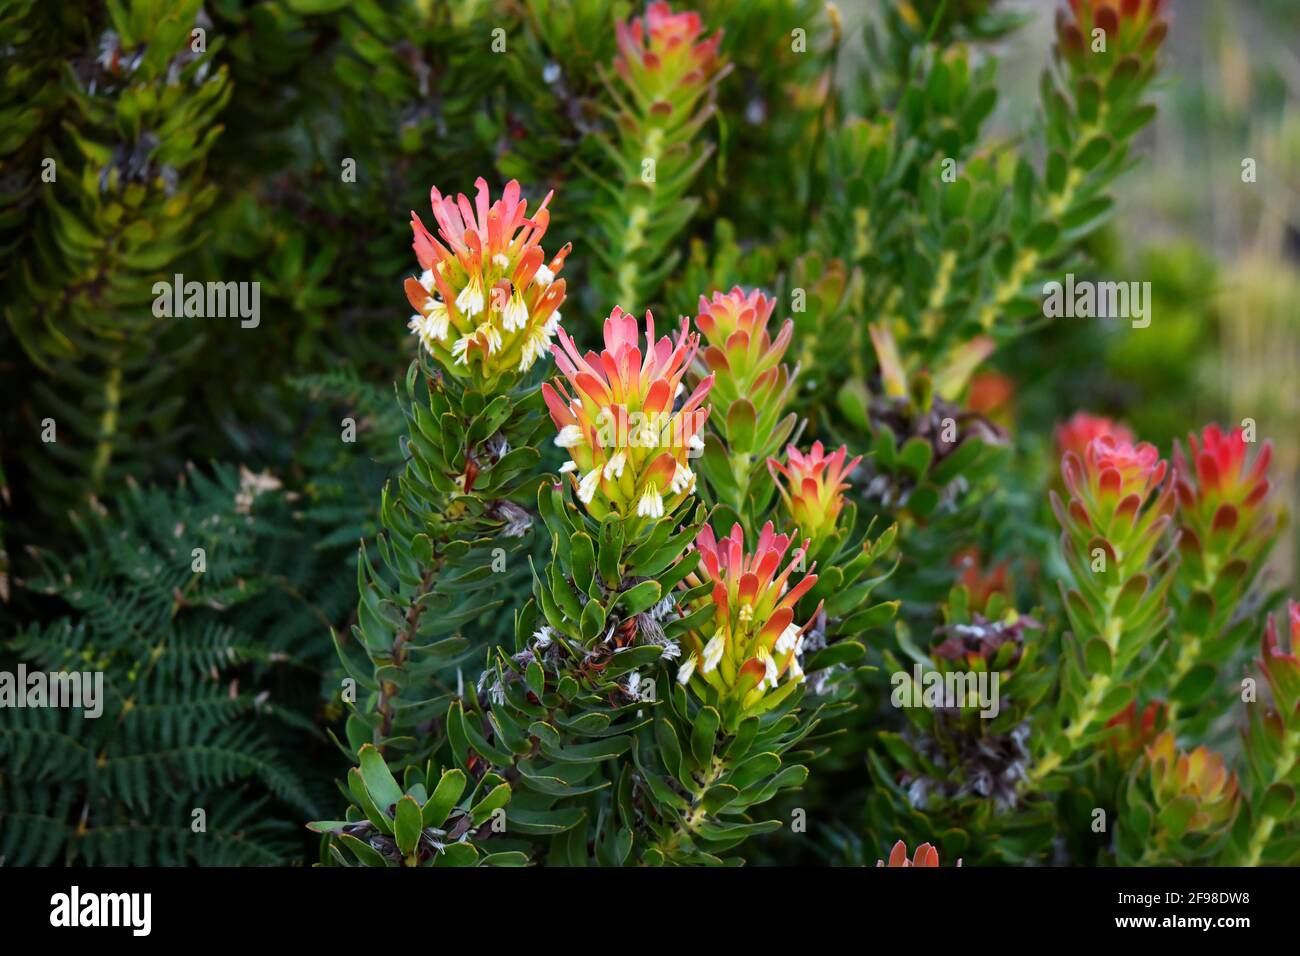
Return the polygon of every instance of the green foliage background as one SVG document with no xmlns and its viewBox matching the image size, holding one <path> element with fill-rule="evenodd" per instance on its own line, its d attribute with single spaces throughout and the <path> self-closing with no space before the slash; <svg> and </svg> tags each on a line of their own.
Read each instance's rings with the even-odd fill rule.
<svg viewBox="0 0 1300 956">
<path fill-rule="evenodd" d="M 1252 41 L 1288 28 L 1286 5 L 1209 3 L 1195 15 L 1176 11 L 1154 134 L 1136 110 L 1089 142 L 1074 98 L 1043 97 L 1021 61 L 1046 62 L 1051 36 L 1036 4 L 893 2 L 830 9 L 815 0 L 701 0 L 695 5 L 732 66 L 665 154 L 654 191 L 636 180 L 648 123 L 613 96 L 614 24 L 641 10 L 628 0 L 0 0 L 0 455 L 1 665 L 103 668 L 109 703 L 98 724 L 50 710 L 0 713 L 0 857 L 10 863 L 302 863 L 325 853 L 303 821 L 336 816 L 337 781 L 360 754 L 340 691 L 357 621 L 357 543 L 379 533 L 381 492 L 414 454 L 401 439 L 415 412 L 401 280 L 415 270 L 406 219 L 426 210 L 430 184 L 449 194 L 517 177 L 531 199 L 555 188 L 549 241 L 572 241 L 564 326 L 589 345 L 612 306 L 693 315 L 698 294 L 739 285 L 766 287 L 794 317 L 803 432 L 873 454 L 871 473 L 912 503 L 858 487 L 862 516 L 908 522 L 899 572 L 880 596 L 902 601 L 899 624 L 868 632 L 868 660 L 829 701 L 817 736 L 794 752 L 813 763 L 808 783 L 775 796 L 776 816 L 806 811 L 809 832 L 756 835 L 735 852 L 753 863 L 870 863 L 900 836 L 976 862 L 1097 862 L 1097 852 L 1052 829 L 1079 817 L 1068 796 L 1007 815 L 978 800 L 926 819 L 891 781 L 887 661 L 940 626 L 962 548 L 1011 565 L 1014 605 L 1062 627 L 1052 578 L 1056 530 L 1042 502 L 1052 472 L 1051 425 L 1080 407 L 1122 416 L 1162 449 L 1204 421 L 1254 416 L 1278 443 L 1283 495 L 1296 496 L 1298 393 L 1269 385 L 1300 370 L 1296 279 L 1300 125 L 1294 80 Z M 949 476 L 907 450 L 911 421 L 890 429 L 862 398 L 880 379 L 866 326 L 891 318 L 907 329 L 899 343 L 915 384 L 986 332 L 999 346 L 990 364 L 1015 382 L 1007 446 L 953 466 Z M 549 545 L 535 533 L 510 554 L 511 573 L 447 618 L 445 655 L 430 672 L 448 700 L 512 639 L 512 615 L 532 593 L 525 557 Z M 1150 336 L 1096 323 L 1040 323 L 1033 281 L 1071 269 L 1151 279 L 1159 325 Z M 154 317 L 152 284 L 171 276 L 261 283 L 261 323 Z M 435 735 L 413 747 L 400 788 L 438 789 L 434 763 L 456 748 Z M 1238 155 L 1260 155 L 1262 197 L 1245 203 L 1195 184 L 1234 178 Z M 1255 611 L 1272 605 L 1293 574 L 1295 543 L 1285 539 Z M 1053 154 L 1082 170 L 1084 186 L 1063 202 Z M 1188 55 L 1204 35 L 1221 37 L 1203 77 Z M 959 159 L 961 182 L 943 193 L 934 174 L 945 156 Z M 468 574 L 482 557 L 475 551 L 451 556 L 447 572 Z M 1193 168 L 1207 140 L 1228 171 Z M 557 862 L 586 860 L 586 843 L 551 850 Z M 208 834 L 190 833 L 192 808 L 206 808 Z M 940 499 L 958 472 L 967 489 L 955 502 Z M 209 572 L 191 573 L 194 547 L 205 547 Z M 463 801 L 477 821 L 491 792 Z M 598 863 L 619 854 L 593 837 Z M 357 441 L 340 441 L 345 418 L 355 422 Z M 57 422 L 57 442 L 42 441 L 46 418 Z M 387 787 L 371 761 L 365 785 Z"/>
</svg>

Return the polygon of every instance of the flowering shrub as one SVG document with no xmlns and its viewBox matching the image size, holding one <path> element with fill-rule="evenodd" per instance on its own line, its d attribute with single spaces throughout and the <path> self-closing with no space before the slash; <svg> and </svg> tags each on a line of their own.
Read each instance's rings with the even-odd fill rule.
<svg viewBox="0 0 1300 956">
<path fill-rule="evenodd" d="M 141 795 L 185 778 L 169 795 L 235 781 L 232 845 L 279 813 L 318 836 L 322 866 L 854 864 L 858 865 L 1300 863 L 1300 609 L 1277 584 L 1287 457 L 1247 419 L 1193 430 L 1181 444 L 1138 415 L 1137 387 L 1099 389 L 1073 365 L 1154 329 L 1045 323 L 1044 286 L 1115 265 L 1097 236 L 1154 110 L 1172 4 L 1151 0 L 1062 0 L 1033 122 L 1000 119 L 993 56 L 1023 21 L 998 3 L 887 2 L 860 24 L 813 0 L 608 3 L 598 0 L 365 4 L 127 0 L 105 7 L 96 55 L 74 48 L 73 16 L 22 0 L 0 0 L 0 22 L 30 45 L 5 80 L 0 155 L 24 170 L 53 155 L 69 200 L 42 200 L 22 175 L 0 221 L 5 289 L 6 376 L 41 386 L 3 415 L 54 420 L 74 442 L 25 442 L 13 499 L 58 498 L 94 515 L 75 540 L 38 541 L 39 521 L 0 529 L 0 602 L 14 581 L 72 609 L 58 616 L 37 602 L 6 649 L 30 661 L 105 660 L 155 693 L 143 719 L 124 704 L 112 748 L 55 719 L 5 716 L 0 755 L 26 775 L 11 802 L 31 830 L 0 832 L 0 859 L 109 859 L 120 819 L 140 831 Z M 176 346 L 139 283 L 173 269 L 241 271 L 267 300 L 256 349 L 235 325 Z M 213 466 L 223 479 L 166 522 L 138 513 L 154 418 L 189 457 L 246 456 L 271 471 Z M 296 748 L 258 737 L 245 754 L 220 715 L 254 719 L 264 708 L 341 749 L 345 762 L 278 774 Z M 147 679 L 164 652 L 139 636 L 202 610 L 166 632 L 197 659 L 176 699 Z M 255 40 L 269 34 L 303 95 L 263 104 Z M 277 861 L 265 847 L 178 854 L 133 835 L 122 859 Z M 33 757 L 47 737 L 63 743 L 48 760 L 89 795 L 80 820 Z M 296 714 L 265 672 L 291 662 L 312 676 Z M 221 47 L 186 54 L 181 41 L 205 24 L 225 30 Z M 174 378 L 204 348 L 225 374 Z M 1130 414 L 1130 423 L 1076 407 L 1094 399 Z M 136 508 L 115 527 L 100 499 Z M 1193 396 L 1166 410 L 1185 432 Z M 305 784 L 339 770 L 341 793 Z M 59 753 L 104 754 L 94 771 Z M 193 428 L 169 429 L 178 407 L 193 412 Z M 208 213 L 219 242 L 190 234 Z M 50 556 L 64 546 L 89 553 L 74 564 Z M 40 212 L 31 236 L 16 224 L 29 207 Z M 265 130 L 243 119 L 265 104 Z M 129 597 L 148 583 L 148 613 Z"/>
</svg>

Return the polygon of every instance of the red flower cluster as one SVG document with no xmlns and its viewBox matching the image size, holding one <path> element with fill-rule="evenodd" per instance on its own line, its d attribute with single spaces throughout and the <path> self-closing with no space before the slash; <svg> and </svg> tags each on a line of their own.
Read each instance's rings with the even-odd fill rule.
<svg viewBox="0 0 1300 956">
<path fill-rule="evenodd" d="M 1237 428 L 1226 434 L 1212 424 L 1204 429 L 1201 436 L 1189 435 L 1190 463 L 1180 447 L 1176 447 L 1174 457 L 1184 554 L 1194 551 L 1212 574 L 1233 558 L 1251 561 L 1266 549 L 1276 527 L 1277 515 L 1264 504 L 1271 486 L 1266 473 L 1272 458 L 1272 443 L 1265 442 L 1251 461 L 1243 430 Z"/>
</svg>

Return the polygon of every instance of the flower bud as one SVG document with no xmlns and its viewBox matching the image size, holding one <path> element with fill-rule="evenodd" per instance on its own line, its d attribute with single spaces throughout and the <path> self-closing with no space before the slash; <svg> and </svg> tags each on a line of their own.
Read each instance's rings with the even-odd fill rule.
<svg viewBox="0 0 1300 956">
<path fill-rule="evenodd" d="M 1279 636 L 1277 618 L 1270 616 L 1262 640 L 1261 655 L 1257 660 L 1257 665 L 1264 674 L 1272 693 L 1274 706 L 1284 727 L 1292 734 L 1300 734 L 1300 659 L 1296 656 L 1300 648 L 1300 603 L 1289 601 L 1287 608 L 1287 620 L 1289 624 L 1289 646 L 1285 648 Z"/>
<path fill-rule="evenodd" d="M 1150 61 L 1162 43 L 1168 31 L 1168 23 L 1164 14 L 1165 0 L 1069 0 L 1070 12 L 1058 7 L 1056 22 L 1058 52 L 1079 72 L 1091 72 L 1096 64 L 1110 65 L 1125 57 L 1135 56 L 1144 61 Z"/>
<path fill-rule="evenodd" d="M 940 866 L 937 848 L 928 843 L 923 843 L 918 846 L 912 859 L 908 860 L 906 844 L 900 839 L 892 848 L 887 861 L 878 860 L 876 867 L 936 867 Z M 956 865 L 960 867 L 963 862 L 959 859 Z"/>
<path fill-rule="evenodd" d="M 1064 456 L 1066 452 L 1072 452 L 1081 458 L 1085 455 L 1087 447 L 1096 437 L 1109 436 L 1121 443 L 1134 444 L 1137 440 L 1128 427 L 1105 416 L 1096 416 L 1084 411 L 1078 411 L 1067 421 L 1057 425 L 1054 431 L 1054 438 L 1057 455 Z"/>
<path fill-rule="evenodd" d="M 1082 458 L 1068 450 L 1062 460 L 1062 476 L 1069 501 L 1064 506 L 1053 491 L 1052 504 L 1063 527 L 1078 549 L 1088 554 L 1098 547 L 1109 553 L 1109 561 L 1118 563 L 1119 580 L 1126 580 L 1143 567 L 1170 521 L 1174 503 L 1172 482 L 1164 483 L 1168 465 L 1150 443 L 1133 444 L 1105 434 L 1090 441 Z"/>
<path fill-rule="evenodd" d="M 1137 759 L 1165 728 L 1167 708 L 1163 701 L 1152 701 L 1139 713 L 1136 700 L 1105 723 L 1109 734 L 1106 745 L 1121 767 L 1128 767 Z"/>
<path fill-rule="evenodd" d="M 620 76 L 643 105 L 652 107 L 652 113 L 664 116 L 664 125 L 673 125 L 674 118 L 684 119 L 687 114 L 678 110 L 690 105 L 706 88 L 720 66 L 718 51 L 721 40 L 721 31 L 701 40 L 703 25 L 698 12 L 675 13 L 667 2 L 652 2 L 643 16 L 617 26 L 618 56 L 614 65 Z"/>
<path fill-rule="evenodd" d="M 835 531 L 837 520 L 844 503 L 844 491 L 850 487 L 845 480 L 863 459 L 859 456 L 846 463 L 847 447 L 843 446 L 829 455 L 825 455 L 822 442 L 814 443 L 809 453 L 803 454 L 793 444 L 786 447 L 787 464 L 783 464 L 773 457 L 768 459 L 768 468 L 794 525 L 818 542 Z"/>
<path fill-rule="evenodd" d="M 1237 810 L 1238 791 L 1236 774 L 1228 769 L 1221 755 L 1200 746 L 1189 752 L 1178 752 L 1173 731 L 1164 731 L 1145 750 L 1149 771 L 1149 781 L 1158 808 L 1164 808 L 1177 801 L 1188 809 L 1189 815 L 1177 820 L 1183 834 L 1208 834 L 1221 829 L 1231 822 Z"/>
<path fill-rule="evenodd" d="M 1197 570 L 1203 570 L 1211 576 L 1235 557 L 1252 563 L 1271 543 L 1278 524 L 1276 512 L 1268 507 L 1267 498 L 1271 486 L 1266 474 L 1272 458 L 1272 444 L 1265 441 L 1251 463 L 1241 427 L 1225 435 L 1215 424 L 1204 428 L 1201 436 L 1189 435 L 1190 463 L 1180 446 L 1175 448 L 1174 457 L 1183 551 Z"/>
</svg>

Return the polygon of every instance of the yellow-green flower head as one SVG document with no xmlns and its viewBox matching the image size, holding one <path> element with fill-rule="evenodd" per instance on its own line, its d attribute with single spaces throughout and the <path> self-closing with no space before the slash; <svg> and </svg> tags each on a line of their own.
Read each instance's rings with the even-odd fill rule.
<svg viewBox="0 0 1300 956">
<path fill-rule="evenodd" d="M 1195 808 L 1186 828 L 1188 832 L 1211 831 L 1231 821 L 1235 813 L 1238 794 L 1236 775 L 1228 769 L 1221 755 L 1200 746 L 1189 752 L 1178 752 L 1174 732 L 1166 730 L 1146 750 L 1152 788 L 1160 805 L 1165 806 L 1176 800 L 1190 801 Z"/>
</svg>

